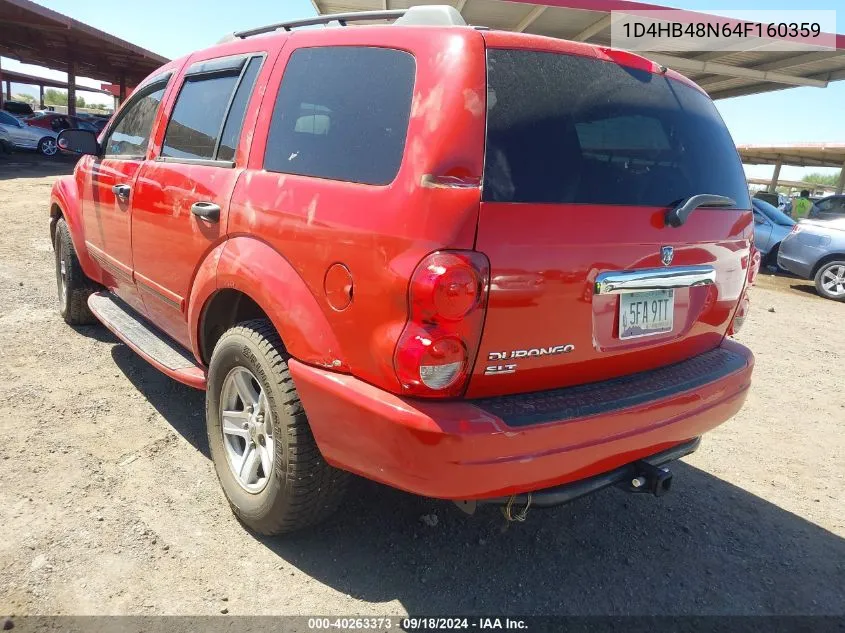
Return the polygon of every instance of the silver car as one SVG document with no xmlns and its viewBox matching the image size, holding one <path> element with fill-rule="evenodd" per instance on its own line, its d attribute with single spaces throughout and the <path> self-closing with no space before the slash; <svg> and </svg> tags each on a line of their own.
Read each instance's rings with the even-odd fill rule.
<svg viewBox="0 0 845 633">
<path fill-rule="evenodd" d="M 754 222 L 754 241 L 756 248 L 760 251 L 764 265 L 773 267 L 777 265 L 777 255 L 782 241 L 791 231 L 796 222 L 784 213 L 764 200 L 754 197 L 752 201 Z"/>
<path fill-rule="evenodd" d="M 34 149 L 44 156 L 53 157 L 59 152 L 56 143 L 57 132 L 51 130 L 29 125 L 4 111 L 0 111 L 0 132 L 3 138 L 15 148 L 24 149 Z"/>
<path fill-rule="evenodd" d="M 792 231 L 781 243 L 777 260 L 779 266 L 801 277 L 814 280 L 817 291 L 822 297 L 845 302 L 845 218 L 830 220 L 803 220 L 794 226 Z"/>
</svg>

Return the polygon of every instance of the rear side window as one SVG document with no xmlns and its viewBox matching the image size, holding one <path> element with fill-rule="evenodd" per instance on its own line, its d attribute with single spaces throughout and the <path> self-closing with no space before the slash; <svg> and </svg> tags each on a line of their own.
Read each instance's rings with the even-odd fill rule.
<svg viewBox="0 0 845 633">
<path fill-rule="evenodd" d="M 667 206 L 693 195 L 705 193 L 729 196 L 745 209 L 750 205 L 744 174 L 733 142 L 712 101 L 693 87 L 666 77 L 604 61 L 562 54 L 520 50 L 492 49 L 488 51 L 488 119 L 483 198 L 489 201 L 538 203 L 568 203 Z"/>
<path fill-rule="evenodd" d="M 246 108 L 263 58 L 254 56 L 249 62 L 239 67 L 226 68 L 218 72 L 187 76 L 178 96 L 166 130 L 161 155 L 166 158 L 194 160 L 214 160 L 233 161 Z"/>
<path fill-rule="evenodd" d="M 396 177 L 403 156 L 411 105 L 416 63 L 410 54 L 394 49 L 361 47 L 302 48 L 293 53 L 286 67 L 274 110 L 265 155 L 265 170 L 376 185 L 387 185 Z"/>
</svg>

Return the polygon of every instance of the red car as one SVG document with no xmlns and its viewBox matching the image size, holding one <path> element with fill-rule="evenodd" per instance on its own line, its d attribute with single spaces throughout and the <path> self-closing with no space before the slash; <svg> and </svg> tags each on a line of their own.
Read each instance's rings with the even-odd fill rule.
<svg viewBox="0 0 845 633">
<path fill-rule="evenodd" d="M 26 118 L 25 122 L 31 126 L 38 127 L 58 132 L 71 128 L 82 129 L 94 132 L 99 132 L 98 128 L 91 122 L 85 121 L 81 119 L 61 113 L 53 112 L 48 113 L 38 114 Z"/>
<path fill-rule="evenodd" d="M 752 249 L 753 221 L 745 177 L 730 136 L 707 94 L 686 78 L 631 53 L 532 35 L 473 29 L 448 6 L 382 12 L 394 25 L 296 30 L 329 18 L 317 18 L 239 33 L 228 41 L 169 63 L 139 85 L 101 137 L 78 130 L 61 132 L 59 146 L 83 154 L 73 175 L 57 181 L 49 203 L 61 313 L 71 325 L 101 321 L 146 360 L 178 381 L 206 391 L 209 447 L 221 483 L 235 513 L 257 533 L 280 533 L 312 525 L 338 507 L 350 472 L 417 494 L 456 501 L 469 511 L 478 503 L 502 504 L 510 518 L 522 518 L 529 507 L 555 505 L 612 484 L 660 495 L 668 490 L 672 474 L 661 464 L 694 451 L 701 435 L 738 412 L 749 389 L 754 356 L 731 338 L 747 317 L 747 291 L 760 261 Z"/>
</svg>

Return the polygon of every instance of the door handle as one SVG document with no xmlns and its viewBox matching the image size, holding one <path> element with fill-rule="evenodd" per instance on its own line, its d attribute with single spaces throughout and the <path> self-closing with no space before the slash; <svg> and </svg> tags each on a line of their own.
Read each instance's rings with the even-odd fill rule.
<svg viewBox="0 0 845 633">
<path fill-rule="evenodd" d="M 123 184 L 117 184 L 112 187 L 112 192 L 119 198 L 123 200 L 127 200 L 130 194 L 131 188 L 129 185 Z"/>
<path fill-rule="evenodd" d="M 191 212 L 196 216 L 208 222 L 218 222 L 220 215 L 220 206 L 211 202 L 196 202 L 191 207 Z"/>
</svg>

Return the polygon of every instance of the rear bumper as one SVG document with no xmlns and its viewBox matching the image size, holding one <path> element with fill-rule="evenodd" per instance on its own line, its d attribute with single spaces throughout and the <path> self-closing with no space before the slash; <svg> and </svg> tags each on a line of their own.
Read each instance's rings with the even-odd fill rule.
<svg viewBox="0 0 845 633">
<path fill-rule="evenodd" d="M 671 367 L 614 380 L 565 389 L 491 399 L 442 402 L 405 398 L 389 393 L 352 377 L 308 366 L 291 359 L 288 363 L 320 450 L 329 464 L 419 495 L 448 499 L 481 499 L 530 492 L 592 477 L 690 441 L 732 417 L 741 408 L 749 389 L 754 360 L 750 350 L 726 338 L 721 348 Z"/>
</svg>

